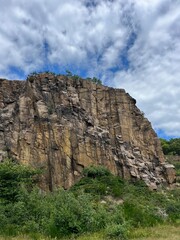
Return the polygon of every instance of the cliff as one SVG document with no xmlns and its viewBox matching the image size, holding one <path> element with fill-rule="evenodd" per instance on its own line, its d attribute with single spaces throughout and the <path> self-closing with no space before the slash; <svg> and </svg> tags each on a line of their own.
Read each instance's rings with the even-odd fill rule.
<svg viewBox="0 0 180 240">
<path fill-rule="evenodd" d="M 52 74 L 40 74 L 35 76 L 31 76 L 25 81 L 11 81 L 0 79 L 0 162 L 8 156 L 16 159 L 20 162 L 44 169 L 44 174 L 41 181 L 42 188 L 52 190 L 60 185 L 66 188 L 70 187 L 74 182 L 78 180 L 84 167 L 94 164 L 95 165 L 100 164 L 106 166 L 113 173 L 127 179 L 143 179 L 150 188 L 155 189 L 162 183 L 171 184 L 175 181 L 175 172 L 173 166 L 164 162 L 164 158 L 158 137 L 152 128 L 150 123 L 136 106 L 136 101 L 127 93 L 122 89 L 115 89 L 95 84 L 90 81 L 70 78 L 63 76 L 55 76 Z"/>
</svg>

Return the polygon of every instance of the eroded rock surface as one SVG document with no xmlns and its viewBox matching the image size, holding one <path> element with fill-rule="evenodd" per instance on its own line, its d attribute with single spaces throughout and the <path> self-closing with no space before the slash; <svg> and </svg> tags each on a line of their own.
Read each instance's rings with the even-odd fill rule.
<svg viewBox="0 0 180 240">
<path fill-rule="evenodd" d="M 95 84 L 89 81 L 81 79 L 77 80 L 61 76 L 55 76 L 51 74 L 41 74 L 29 77 L 27 81 L 11 81 L 0 79 L 0 162 L 4 158 L 8 156 L 15 158 L 22 163 L 43 168 L 45 172 L 41 184 L 42 188 L 52 190 L 60 185 L 66 188 L 70 187 L 74 182 L 78 180 L 84 167 L 92 164 L 96 165 L 100 164 L 106 166 L 113 173 L 127 179 L 143 179 L 152 189 L 156 189 L 159 184 L 166 183 L 172 184 L 175 180 L 174 167 L 165 165 L 162 151 L 159 140 L 150 123 L 136 106 L 136 101 L 127 93 L 122 89 L 115 89 Z"/>
</svg>

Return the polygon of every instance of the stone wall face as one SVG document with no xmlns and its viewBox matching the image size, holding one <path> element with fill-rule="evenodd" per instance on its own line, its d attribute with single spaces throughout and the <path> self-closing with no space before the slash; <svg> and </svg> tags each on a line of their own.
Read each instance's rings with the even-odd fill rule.
<svg viewBox="0 0 180 240">
<path fill-rule="evenodd" d="M 173 167 L 164 163 L 164 158 L 159 140 L 150 123 L 136 106 L 136 101 L 127 93 L 122 89 L 115 89 L 95 84 L 86 80 L 76 80 L 62 76 L 56 76 L 49 74 L 41 74 L 33 77 L 29 77 L 27 81 L 14 81 L 0 80 L 0 161 L 7 156 L 15 158 L 20 162 L 44 169 L 44 173 L 41 183 L 41 188 L 52 190 L 60 185 L 65 188 L 69 187 L 80 178 L 83 168 L 90 165 L 103 165 L 110 169 L 112 173 L 119 175 L 127 179 L 143 179 L 149 187 L 155 190 L 160 183 L 173 183 L 175 180 L 175 175 Z"/>
</svg>

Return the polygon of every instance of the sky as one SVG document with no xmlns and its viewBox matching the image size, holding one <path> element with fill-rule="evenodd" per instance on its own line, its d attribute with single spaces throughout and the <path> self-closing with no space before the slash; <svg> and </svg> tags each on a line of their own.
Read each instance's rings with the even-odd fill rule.
<svg viewBox="0 0 180 240">
<path fill-rule="evenodd" d="M 100 78 L 105 85 L 118 88 L 124 88 L 131 96 L 137 100 L 137 106 L 144 112 L 146 117 L 151 121 L 153 127 L 160 137 L 168 138 L 180 137 L 180 16 L 180 0 L 33 0 L 29 1 L 25 0 L 0 0 L 0 78 L 15 79 L 25 79 L 29 73 L 36 71 L 52 71 L 58 73 L 65 73 L 66 68 L 74 73 L 84 77 L 95 77 Z"/>
</svg>

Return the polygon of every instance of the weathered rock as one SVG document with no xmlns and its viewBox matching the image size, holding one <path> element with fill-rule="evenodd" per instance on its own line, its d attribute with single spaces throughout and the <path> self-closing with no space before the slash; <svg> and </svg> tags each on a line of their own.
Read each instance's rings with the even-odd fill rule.
<svg viewBox="0 0 180 240">
<path fill-rule="evenodd" d="M 172 168 L 165 167 L 164 162 L 164 158 L 159 140 L 150 123 L 136 106 L 136 101 L 127 93 L 122 89 L 115 89 L 97 85 L 89 81 L 80 79 L 75 80 L 62 76 L 54 76 L 51 74 L 41 74 L 36 76 L 32 76 L 26 81 L 9 81 L 2 79 L 0 81 L 0 151 L 0 160 L 6 156 L 10 156 L 25 164 L 43 168 L 45 172 L 41 182 L 41 188 L 52 190 L 60 185 L 66 188 L 70 187 L 74 182 L 78 180 L 84 167 L 93 164 L 97 165 L 100 164 L 105 166 L 110 169 L 112 173 L 116 174 L 128 179 L 143 179 L 151 188 L 156 189 L 157 185 L 167 182 L 170 184 L 174 182 L 175 176 Z"/>
<path fill-rule="evenodd" d="M 165 164 L 163 165 L 166 178 L 169 184 L 170 184 L 174 183 L 176 179 L 175 168 L 172 164 Z"/>
</svg>

